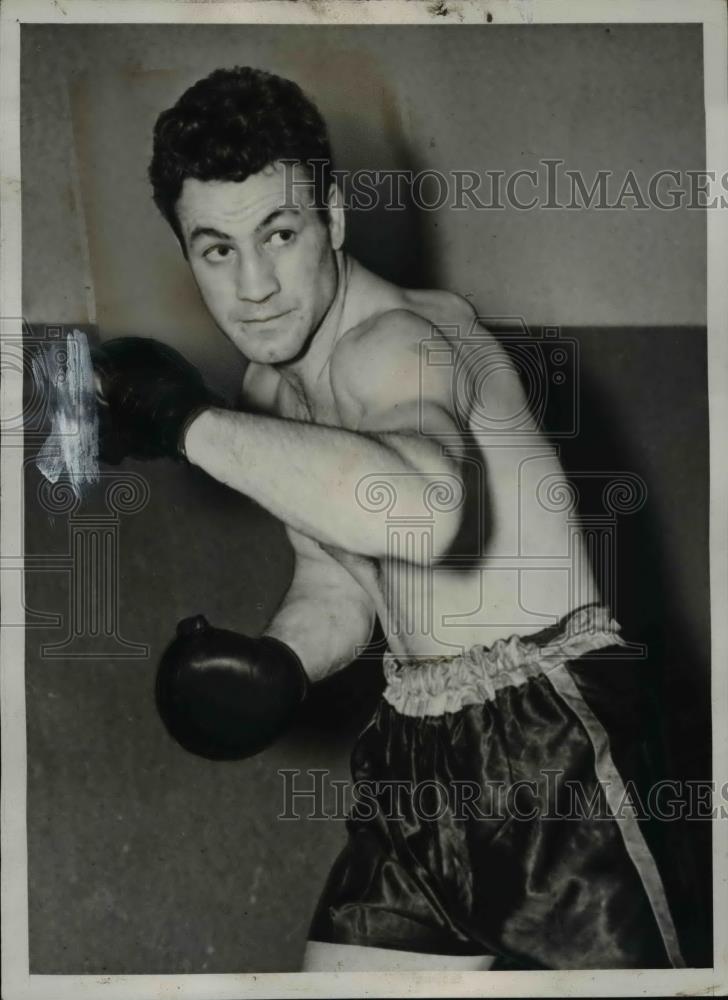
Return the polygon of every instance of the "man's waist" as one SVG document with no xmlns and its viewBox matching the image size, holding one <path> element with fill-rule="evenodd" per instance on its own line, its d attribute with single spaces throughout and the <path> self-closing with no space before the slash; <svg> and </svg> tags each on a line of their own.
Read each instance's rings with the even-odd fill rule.
<svg viewBox="0 0 728 1000">
<path fill-rule="evenodd" d="M 492 699 L 498 689 L 523 683 L 531 677 L 547 672 L 557 666 L 609 647 L 626 645 L 620 634 L 620 626 L 612 617 L 608 608 L 597 602 L 579 608 L 559 620 L 528 635 L 511 631 L 507 637 L 499 637 L 491 643 L 476 643 L 449 654 L 431 655 L 392 650 L 384 656 L 384 671 L 387 684 L 383 698 L 404 714 L 439 714 L 443 711 L 455 711 L 465 704 L 480 703 Z"/>
</svg>

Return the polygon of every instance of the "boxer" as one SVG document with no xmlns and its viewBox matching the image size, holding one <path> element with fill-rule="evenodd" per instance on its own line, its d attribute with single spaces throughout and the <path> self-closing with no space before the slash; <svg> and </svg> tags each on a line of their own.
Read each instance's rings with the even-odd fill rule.
<svg viewBox="0 0 728 1000">
<path fill-rule="evenodd" d="M 640 723 L 619 656 L 625 645 L 609 609 L 602 605 L 584 546 L 569 517 L 538 500 L 538 482 L 563 475 L 556 451 L 541 434 L 509 355 L 461 297 L 446 291 L 402 289 L 369 271 L 345 252 L 345 213 L 334 181 L 326 125 L 296 84 L 255 69 L 218 70 L 194 85 L 156 121 L 150 176 L 156 203 L 170 225 L 210 315 L 248 362 L 239 411 L 224 407 L 177 353 L 144 340 L 103 345 L 96 358 L 102 417 L 102 457 L 181 458 L 259 503 L 285 523 L 295 554 L 295 572 L 283 602 L 259 639 L 217 630 L 199 616 L 182 623 L 160 666 L 156 697 L 169 731 L 187 748 L 217 759 L 243 757 L 264 747 L 287 727 L 309 686 L 347 665 L 368 642 L 377 617 L 387 637 L 384 696 L 351 754 L 354 780 L 513 786 L 553 769 L 602 801 L 609 815 L 546 819 L 540 784 L 529 815 L 445 811 L 430 819 L 407 797 L 397 818 L 380 801 L 374 819 L 351 811 L 347 840 L 313 916 L 305 970 L 361 969 L 605 968 L 682 965 L 680 947 L 659 872 L 636 821 L 617 810 L 622 781 L 615 748 L 633 746 Z M 450 359 L 465 342 L 487 359 L 487 380 L 481 364 L 423 363 L 423 346 Z M 563 574 L 563 552 L 570 552 L 579 573 Z M 533 566 L 513 566 L 519 550 L 537 559 Z M 404 522 L 407 538 L 387 530 Z"/>
</svg>

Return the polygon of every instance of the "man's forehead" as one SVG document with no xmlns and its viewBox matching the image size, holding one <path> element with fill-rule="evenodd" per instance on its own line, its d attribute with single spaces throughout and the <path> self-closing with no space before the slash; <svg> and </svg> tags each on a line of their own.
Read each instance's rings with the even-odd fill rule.
<svg viewBox="0 0 728 1000">
<path fill-rule="evenodd" d="M 314 202 L 313 186 L 306 170 L 299 165 L 276 163 L 240 182 L 215 180 L 203 181 L 193 178 L 185 178 L 176 208 L 179 220 L 184 229 L 213 221 L 255 225 L 269 213 L 277 209 L 307 210 Z"/>
</svg>

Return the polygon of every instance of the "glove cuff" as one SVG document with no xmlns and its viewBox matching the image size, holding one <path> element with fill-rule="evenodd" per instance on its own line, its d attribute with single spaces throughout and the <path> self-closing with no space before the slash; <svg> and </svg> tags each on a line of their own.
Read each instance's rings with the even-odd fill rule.
<svg viewBox="0 0 728 1000">
<path fill-rule="evenodd" d="M 185 438 L 188 430 L 193 421 L 202 413 L 212 408 L 223 408 L 224 404 L 222 400 L 217 397 L 211 396 L 209 400 L 198 405 L 191 409 L 184 419 L 178 431 L 176 445 L 177 458 L 187 461 L 188 459 L 185 446 Z"/>
</svg>

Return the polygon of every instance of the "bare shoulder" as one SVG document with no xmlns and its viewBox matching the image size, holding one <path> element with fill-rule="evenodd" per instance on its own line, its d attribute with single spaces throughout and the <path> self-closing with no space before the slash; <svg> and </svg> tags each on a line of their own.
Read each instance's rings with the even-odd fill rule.
<svg viewBox="0 0 728 1000">
<path fill-rule="evenodd" d="M 470 303 L 459 295 L 445 291 L 402 291 L 399 303 L 394 307 L 374 313 L 344 334 L 335 346 L 331 360 L 332 377 L 335 381 L 353 375 L 359 380 L 364 370 L 371 376 L 386 370 L 390 374 L 410 365 L 413 355 L 419 356 L 423 343 L 469 332 L 476 320 L 476 314 Z"/>
<path fill-rule="evenodd" d="M 406 413 L 413 406 L 419 410 L 427 400 L 449 409 L 451 402 L 449 383 L 449 368 L 438 368 L 428 363 L 428 352 L 434 344 L 448 345 L 445 335 L 431 318 L 409 308 L 396 307 L 371 317 L 346 333 L 338 342 L 331 357 L 330 371 L 332 388 L 337 401 L 353 427 L 363 426 L 376 413 L 389 412 L 388 426 L 395 427 L 394 412 L 398 411 L 399 421 L 405 421 Z"/>
<path fill-rule="evenodd" d="M 443 290 L 406 290 L 403 294 L 409 309 L 416 314 L 422 316 L 431 325 L 446 330 L 458 329 L 461 335 L 466 335 L 476 321 L 476 312 L 470 302 L 462 296 L 454 292 Z"/>
<path fill-rule="evenodd" d="M 416 371 L 421 342 L 430 336 L 430 326 L 424 318 L 404 308 L 394 308 L 370 317 L 345 333 L 338 341 L 332 353 L 330 364 L 331 382 L 334 393 L 340 403 L 362 401 L 362 395 L 381 394 L 398 381 L 400 385 Z"/>
</svg>

